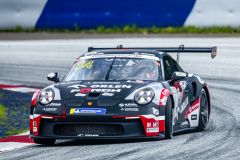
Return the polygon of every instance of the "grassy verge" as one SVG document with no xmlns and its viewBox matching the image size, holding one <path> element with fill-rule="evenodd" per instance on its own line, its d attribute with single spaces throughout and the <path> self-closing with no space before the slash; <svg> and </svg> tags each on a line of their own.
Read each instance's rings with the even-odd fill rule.
<svg viewBox="0 0 240 160">
<path fill-rule="evenodd" d="M 0 118 L 5 118 L 6 112 L 7 112 L 7 108 L 5 108 L 1 103 L 0 105 Z"/>
<path fill-rule="evenodd" d="M 0 139 L 8 137 L 19 134 L 25 132 L 29 129 L 29 114 L 30 110 L 31 96 L 33 95 L 26 93 L 14 92 L 0 89 Z"/>
<path fill-rule="evenodd" d="M 12 29 L 1 29 L 0 32 L 18 32 L 16 33 L 23 32 L 28 32 L 32 33 L 37 32 L 58 33 L 109 33 L 141 33 L 145 34 L 150 33 L 185 33 L 206 34 L 211 33 L 209 34 L 224 33 L 240 33 L 240 27 L 238 28 L 233 28 L 228 26 L 218 27 L 204 27 L 200 28 L 192 26 L 174 27 L 165 27 L 167 28 L 153 26 L 148 28 L 144 28 L 138 27 L 135 25 L 130 25 L 119 27 L 118 26 L 112 27 L 108 27 L 100 26 L 96 28 L 88 29 L 83 29 L 77 25 L 73 25 L 75 26 L 71 29 L 64 28 L 60 29 L 51 29 L 47 28 L 41 29 L 37 29 L 33 28 L 28 30 L 25 30 L 18 26 Z"/>
</svg>

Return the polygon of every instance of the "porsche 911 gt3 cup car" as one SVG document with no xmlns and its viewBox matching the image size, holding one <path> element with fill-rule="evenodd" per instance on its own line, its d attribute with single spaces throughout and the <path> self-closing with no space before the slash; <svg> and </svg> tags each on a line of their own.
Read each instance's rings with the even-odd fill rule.
<svg viewBox="0 0 240 160">
<path fill-rule="evenodd" d="M 45 144 L 54 144 L 56 139 L 80 139 L 95 138 L 99 139 L 118 138 L 172 138 L 174 133 L 191 130 L 203 131 L 208 125 L 211 107 L 210 98 L 210 94 L 207 85 L 199 76 L 185 72 L 179 65 L 167 52 L 177 52 L 179 57 L 179 52 L 211 52 L 213 59 L 216 55 L 216 47 L 210 48 L 184 48 L 184 45 L 177 48 L 123 48 L 119 46 L 116 48 L 89 48 L 88 52 L 84 54 L 76 60 L 61 81 L 59 79 L 59 72 L 49 74 L 47 78 L 55 83 L 35 93 L 32 98 L 30 116 L 30 138 L 34 139 L 34 143 Z"/>
</svg>

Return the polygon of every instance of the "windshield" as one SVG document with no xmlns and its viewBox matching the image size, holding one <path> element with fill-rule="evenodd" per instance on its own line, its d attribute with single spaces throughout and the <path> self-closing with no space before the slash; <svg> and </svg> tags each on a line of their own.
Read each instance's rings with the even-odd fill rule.
<svg viewBox="0 0 240 160">
<path fill-rule="evenodd" d="M 83 59 L 75 63 L 69 71 L 67 75 L 65 77 L 63 81 L 85 80 L 140 80 L 145 80 L 156 81 L 158 78 L 159 74 L 159 70 L 158 70 L 160 63 L 154 60 L 134 58 L 130 59 L 116 58 L 114 61 L 114 58 L 110 58 L 106 59 Z"/>
</svg>

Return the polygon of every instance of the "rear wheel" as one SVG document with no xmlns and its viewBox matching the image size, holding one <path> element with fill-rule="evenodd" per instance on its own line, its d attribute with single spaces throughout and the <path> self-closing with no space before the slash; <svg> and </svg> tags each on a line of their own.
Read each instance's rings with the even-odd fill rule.
<svg viewBox="0 0 240 160">
<path fill-rule="evenodd" d="M 207 97 L 206 93 L 204 89 L 202 89 L 201 94 L 200 104 L 199 115 L 199 120 L 198 131 L 202 131 L 205 130 L 205 129 L 207 126 L 209 122 L 209 106 Z"/>
<path fill-rule="evenodd" d="M 167 104 L 166 103 L 165 118 L 165 138 L 168 139 L 172 139 L 173 137 L 173 110 L 171 97 L 168 97 Z"/>
<path fill-rule="evenodd" d="M 35 138 L 33 139 L 35 143 L 39 144 L 52 145 L 55 143 L 56 139 L 45 139 L 39 138 Z"/>
</svg>

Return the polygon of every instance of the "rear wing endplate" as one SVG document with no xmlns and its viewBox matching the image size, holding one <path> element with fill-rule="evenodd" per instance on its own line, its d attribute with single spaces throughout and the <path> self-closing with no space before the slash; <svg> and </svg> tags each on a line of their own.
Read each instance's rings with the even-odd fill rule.
<svg viewBox="0 0 240 160">
<path fill-rule="evenodd" d="M 135 48 L 123 48 L 123 46 L 122 45 L 118 45 L 117 48 L 96 48 L 90 47 L 88 48 L 88 52 L 100 50 L 106 50 L 123 49 L 137 49 L 152 50 L 166 52 L 170 53 L 173 52 L 177 53 L 177 60 L 179 64 L 180 54 L 181 53 L 211 53 L 211 58 L 215 58 L 217 54 L 217 48 L 216 46 L 207 48 L 190 47 L 184 47 L 184 45 L 180 45 L 179 47 L 153 47 L 141 48 L 143 47 Z"/>
</svg>

